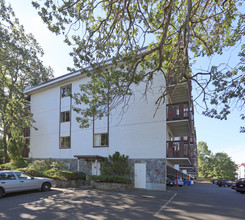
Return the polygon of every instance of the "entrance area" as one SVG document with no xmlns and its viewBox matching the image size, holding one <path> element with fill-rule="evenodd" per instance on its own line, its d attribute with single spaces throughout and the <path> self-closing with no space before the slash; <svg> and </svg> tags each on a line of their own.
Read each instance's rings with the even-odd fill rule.
<svg viewBox="0 0 245 220">
<path fill-rule="evenodd" d="M 146 189 L 146 163 L 135 163 L 134 170 L 134 187 L 137 188 Z"/>
</svg>

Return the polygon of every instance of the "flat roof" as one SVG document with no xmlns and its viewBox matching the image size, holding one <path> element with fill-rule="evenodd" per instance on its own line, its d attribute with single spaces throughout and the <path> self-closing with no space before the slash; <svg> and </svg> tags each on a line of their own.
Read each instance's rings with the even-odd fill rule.
<svg viewBox="0 0 245 220">
<path fill-rule="evenodd" d="M 31 95 L 32 92 L 40 90 L 47 87 L 50 87 L 56 84 L 61 83 L 64 81 L 75 78 L 79 77 L 83 77 L 86 75 L 81 74 L 81 71 L 79 70 L 77 71 L 60 76 L 43 83 L 40 84 L 36 86 L 30 87 L 24 90 L 24 94 L 29 95 Z M 105 61 L 105 64 L 111 64 L 112 62 L 112 58 Z M 141 53 L 147 50 L 147 46 L 140 49 L 140 53 Z M 84 68 L 87 70 L 92 70 L 92 67 L 90 66 Z"/>
<path fill-rule="evenodd" d="M 36 86 L 30 87 L 24 90 L 24 93 L 28 95 L 35 91 L 39 90 L 43 88 L 53 86 L 55 84 L 63 82 L 63 81 L 71 79 L 77 77 L 82 76 L 80 77 L 84 76 L 79 72 L 81 71 L 77 71 L 75 72 L 69 73 L 55 78 L 48 81 L 40 84 Z"/>
</svg>

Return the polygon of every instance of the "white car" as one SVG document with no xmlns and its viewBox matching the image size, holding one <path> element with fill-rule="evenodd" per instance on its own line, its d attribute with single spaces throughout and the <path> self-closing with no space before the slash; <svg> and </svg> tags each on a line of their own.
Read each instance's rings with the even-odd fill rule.
<svg viewBox="0 0 245 220">
<path fill-rule="evenodd" d="M 183 186 L 184 184 L 184 183 L 181 177 L 179 177 L 178 180 L 178 186 Z M 176 180 L 175 178 L 174 184 L 176 185 Z"/>
<path fill-rule="evenodd" d="M 55 182 L 54 180 L 47 178 L 34 177 L 30 175 L 23 172 L 17 171 L 1 171 L 0 169 L 0 198 L 5 194 L 15 192 L 33 190 L 37 190 L 48 191 L 50 190 L 53 185 L 54 187 Z"/>
</svg>

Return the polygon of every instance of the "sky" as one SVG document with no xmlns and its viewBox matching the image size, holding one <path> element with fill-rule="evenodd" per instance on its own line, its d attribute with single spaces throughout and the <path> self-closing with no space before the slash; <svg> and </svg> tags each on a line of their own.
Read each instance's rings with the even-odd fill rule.
<svg viewBox="0 0 245 220">
<path fill-rule="evenodd" d="M 195 107 L 195 124 L 197 135 L 197 142 L 201 141 L 205 141 L 212 153 L 223 152 L 227 153 L 236 164 L 245 163 L 245 133 L 240 133 L 240 126 L 245 126 L 245 121 L 240 121 L 240 116 L 241 112 L 234 110 L 227 120 L 212 119 L 202 115 L 202 109 Z M 49 31 L 38 15 L 36 10 L 31 6 L 31 0 L 6 0 L 6 2 L 11 4 L 15 12 L 16 16 L 24 26 L 26 33 L 32 33 L 37 40 L 37 41 L 43 49 L 45 54 L 42 59 L 45 65 L 53 68 L 55 77 L 57 77 L 68 73 L 67 67 L 73 67 L 73 61 L 69 54 L 71 52 L 71 48 L 66 45 L 63 41 L 63 36 L 57 36 Z M 206 69 L 209 66 L 213 64 L 224 63 L 238 61 L 238 59 L 235 55 L 235 51 L 230 51 L 221 56 L 215 56 L 210 59 L 199 59 L 193 68 L 193 72 Z"/>
</svg>

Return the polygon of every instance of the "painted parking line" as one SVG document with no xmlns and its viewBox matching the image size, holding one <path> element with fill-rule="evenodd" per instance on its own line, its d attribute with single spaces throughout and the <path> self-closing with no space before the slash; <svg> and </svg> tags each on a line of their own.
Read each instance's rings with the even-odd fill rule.
<svg viewBox="0 0 245 220">
<path fill-rule="evenodd" d="M 9 208 L 8 211 L 19 209 L 22 207 L 12 207 L 14 208 Z"/>
<path fill-rule="evenodd" d="M 160 213 L 161 211 L 165 209 L 168 205 L 174 198 L 177 194 L 176 192 L 162 207 L 158 210 L 159 211 L 155 213 L 154 216 L 155 217 L 157 217 Z"/>
</svg>

